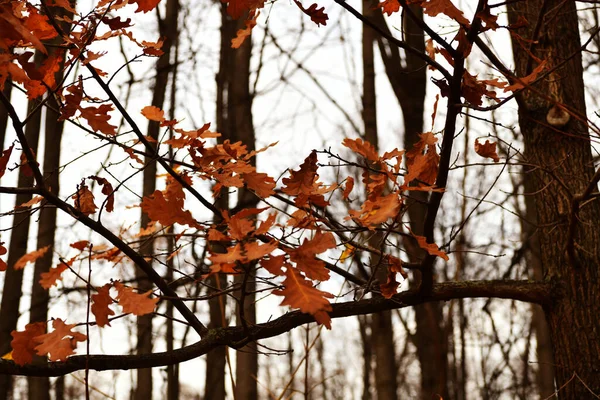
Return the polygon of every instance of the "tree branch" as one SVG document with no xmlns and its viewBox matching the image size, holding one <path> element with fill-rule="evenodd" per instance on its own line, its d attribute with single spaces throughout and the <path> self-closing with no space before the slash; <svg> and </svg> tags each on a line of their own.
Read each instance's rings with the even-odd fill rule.
<svg viewBox="0 0 600 400">
<path fill-rule="evenodd" d="M 246 330 L 242 327 L 233 327 L 210 329 L 200 342 L 173 351 L 141 355 L 83 355 L 70 357 L 66 362 L 19 366 L 12 361 L 0 360 L 0 374 L 32 376 L 61 376 L 87 367 L 99 371 L 106 370 L 148 368 L 176 364 L 196 358 L 219 346 L 240 347 L 251 341 L 278 336 L 304 324 L 314 322 L 314 317 L 294 310 L 270 322 L 259 324 Z M 429 295 L 424 296 L 417 290 L 405 291 L 388 300 L 380 297 L 336 304 L 332 304 L 332 311 L 328 314 L 333 318 L 341 318 L 407 307 L 430 302 L 469 298 L 503 298 L 539 304 L 548 304 L 551 298 L 551 284 L 538 282 L 498 280 L 496 281 L 466 281 L 435 284 Z"/>
</svg>

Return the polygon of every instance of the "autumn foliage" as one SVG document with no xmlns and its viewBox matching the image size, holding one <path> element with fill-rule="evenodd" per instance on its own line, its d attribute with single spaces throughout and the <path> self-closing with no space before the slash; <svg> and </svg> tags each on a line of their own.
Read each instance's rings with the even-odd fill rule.
<svg viewBox="0 0 600 400">
<path fill-rule="evenodd" d="M 0 91 L 9 78 L 24 89 L 31 100 L 49 94 L 59 99 L 61 119 L 75 121 L 90 133 L 119 146 L 134 163 L 139 163 L 144 152 L 161 158 L 155 147 L 177 151 L 186 159 L 175 168 L 165 162 L 161 164 L 167 174 L 165 187 L 128 206 L 139 206 L 149 217 L 151 225 L 143 228 L 139 236 L 151 235 L 153 230 L 174 226 L 177 230 L 192 229 L 206 242 L 209 249 L 206 259 L 211 267 L 200 279 L 216 274 L 239 275 L 253 267 L 277 282 L 271 293 L 281 297 L 281 305 L 309 314 L 319 323 L 331 328 L 331 301 L 336 295 L 319 287 L 340 269 L 339 265 L 359 250 L 378 256 L 387 272 L 387 280 L 369 288 L 389 299 L 396 294 L 401 280 L 407 277 L 400 254 L 387 254 L 366 244 L 353 233 L 388 232 L 402 233 L 429 255 L 448 260 L 448 256 L 432 239 L 414 234 L 402 219 L 407 210 L 407 196 L 416 191 L 443 194 L 446 187 L 439 174 L 448 165 L 441 165 L 440 145 L 443 135 L 432 131 L 422 133 L 412 148 L 379 153 L 372 144 L 362 139 L 345 139 L 339 148 L 351 157 L 362 174 L 358 183 L 349 171 L 342 168 L 339 182 L 325 182 L 321 176 L 322 163 L 336 152 L 311 152 L 300 165 L 286 172 L 280 180 L 258 170 L 252 160 L 270 147 L 249 151 L 246 144 L 226 139 L 215 143 L 220 134 L 209 130 L 209 123 L 195 130 L 181 129 L 180 121 L 166 119 L 163 110 L 150 105 L 134 112 L 172 132 L 172 138 L 155 143 L 141 132 L 110 90 L 105 80 L 107 73 L 93 65 L 106 54 L 89 50 L 90 45 L 121 39 L 137 45 L 144 56 L 161 56 L 162 38 L 152 42 L 136 39 L 130 19 L 123 20 L 117 15 L 121 9 L 133 6 L 136 13 L 153 11 L 159 0 L 99 1 L 93 10 L 75 16 L 68 33 L 62 30 L 53 15 L 60 9 L 75 12 L 66 0 L 51 0 L 39 8 L 23 1 L 0 1 Z M 144 263 L 143 257 L 137 258 L 123 231 L 109 235 L 100 222 L 108 213 L 119 213 L 118 200 L 122 189 L 112 177 L 100 175 L 83 176 L 66 201 L 56 197 L 39 179 L 39 168 L 21 132 L 17 131 L 20 145 L 4 149 L 0 158 L 0 176 L 11 170 L 30 168 L 36 178 L 37 202 L 51 203 L 102 235 L 111 245 L 96 246 L 84 241 L 71 244 L 73 254 L 57 254 L 60 260 L 39 282 L 46 290 L 56 286 L 76 262 Z M 13 331 L 12 358 L 19 365 L 30 363 L 35 355 L 47 356 L 50 361 L 65 361 L 86 338 L 76 324 L 68 324 L 59 318 L 52 320 L 52 330 L 46 334 L 46 320 L 27 325 L 24 331 Z M 139 293 L 135 286 L 122 283 L 116 275 L 113 280 L 90 289 L 92 322 L 100 329 L 108 329 L 116 312 L 140 316 L 154 312 L 165 291 L 158 278 L 150 277 L 160 290 Z M 473 24 L 448 0 L 412 0 L 407 3 L 419 5 L 428 16 L 444 15 L 459 24 L 455 49 L 430 41 L 426 49 L 433 68 L 444 60 L 449 64 L 468 55 L 472 45 L 466 33 Z M 462 76 L 462 98 L 477 107 L 488 101 L 497 102 L 501 93 L 523 89 L 532 83 L 545 68 L 541 60 L 530 76 L 524 77 L 507 76 L 502 80 L 483 80 L 465 70 Z M 242 209 L 232 214 L 198 192 L 194 185 L 200 181 L 211 182 L 213 198 L 226 190 L 247 190 L 264 202 L 257 208 Z M 234 48 L 240 47 L 255 25 L 264 1 L 232 0 L 227 2 L 227 11 L 234 18 L 246 17 L 246 25 L 231 42 Z M 81 77 L 56 83 L 54 75 L 63 59 L 66 71 L 78 63 L 106 92 L 105 101 L 92 97 L 85 90 L 87 83 Z M 317 26 L 326 25 L 328 17 L 322 6 L 293 1 Z M 117 142 L 116 112 L 124 116 L 136 136 L 135 141 Z M 43 247 L 24 256 L 16 264 L 7 266 L 0 258 L 0 270 L 25 268 L 51 249 Z M 481 156 L 500 162 L 495 144 L 486 139 L 485 143 L 475 142 L 475 151 Z M 483 29 L 497 29 L 496 16 L 487 11 L 476 16 Z M 445 71 L 436 82 L 442 96 L 450 96 L 452 89 Z M 398 0 L 387 0 L 378 5 L 389 15 L 402 9 Z M 200 218 L 193 210 L 200 205 L 213 213 L 212 223 Z M 32 61 L 34 50 L 48 55 L 39 66 Z M 45 44 L 50 39 L 59 41 L 58 51 L 49 52 Z M 273 205 L 273 199 L 294 207 L 289 213 Z M 337 221 L 330 214 L 338 214 L 344 203 L 348 211 Z M 358 190 L 366 194 L 364 201 L 354 201 Z M 7 252 L 0 242 L 0 257 Z"/>
</svg>

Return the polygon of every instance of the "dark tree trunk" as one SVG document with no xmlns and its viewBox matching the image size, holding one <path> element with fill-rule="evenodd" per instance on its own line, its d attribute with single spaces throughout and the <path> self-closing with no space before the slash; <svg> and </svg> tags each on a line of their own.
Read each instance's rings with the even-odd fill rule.
<svg viewBox="0 0 600 400">
<path fill-rule="evenodd" d="M 156 67 L 156 74 L 151 105 L 162 109 L 164 104 L 171 66 L 171 49 L 178 33 L 177 25 L 179 8 L 178 0 L 168 0 L 166 6 L 166 14 L 164 18 L 158 18 L 159 29 L 161 37 L 165 38 L 162 49 L 164 53 L 159 57 Z M 136 354 L 147 354 L 152 352 L 152 314 L 137 317 L 137 337 Z M 135 392 L 135 400 L 146 400 L 152 398 L 153 384 L 152 369 L 148 368 L 137 369 L 137 386 Z M 157 168 L 156 159 L 145 157 L 146 168 L 143 173 L 143 196 L 148 196 L 155 192 Z M 144 292 L 152 289 L 152 284 L 145 274 L 140 270 L 136 268 L 136 276 L 140 292 Z M 146 237 L 139 252 L 149 259 L 153 258 L 154 250 L 154 240 L 150 237 Z M 157 141 L 160 128 L 158 122 L 149 121 L 147 135 Z M 141 226 L 146 227 L 150 221 L 146 213 L 142 212 L 141 217 Z"/>
<path fill-rule="evenodd" d="M 397 371 L 395 353 L 394 333 L 392 323 L 391 310 L 373 314 L 371 321 L 371 337 L 373 352 L 375 357 L 374 380 L 378 400 L 397 400 L 397 381 L 396 377 Z M 371 28 L 363 25 L 362 40 L 363 80 L 362 113 L 365 130 L 365 139 L 378 149 L 377 115 L 374 58 L 374 45 L 377 36 Z M 379 11 L 373 12 L 374 4 L 368 0 L 363 0 L 363 12 L 368 18 Z M 383 234 L 373 234 L 368 241 L 371 246 L 378 248 L 382 246 Z M 374 272 L 379 282 L 385 282 L 387 275 L 386 268 L 378 268 Z M 380 263 L 374 258 L 370 264 L 376 268 Z"/>
<path fill-rule="evenodd" d="M 598 334 L 600 330 L 600 281 L 598 265 L 600 246 L 600 208 L 597 199 L 584 203 L 573 218 L 572 197 L 584 192 L 594 174 L 590 139 L 585 121 L 586 112 L 578 20 L 574 1 L 535 1 L 509 3 L 509 15 L 512 22 L 522 15 L 530 24 L 517 32 L 527 40 L 523 46 L 531 46 L 533 54 L 546 61 L 551 73 L 521 96 L 519 107 L 519 124 L 524 138 L 528 163 L 540 167 L 529 173 L 533 182 L 538 220 L 539 238 L 544 276 L 555 285 L 553 301 L 544 307 L 552 341 L 557 385 L 561 399 L 584 399 L 593 397 L 590 392 L 600 393 L 600 340 Z M 513 41 L 517 76 L 526 76 L 538 65 L 520 45 Z M 567 112 L 555 106 L 558 101 L 570 109 L 570 118 Z"/>
<path fill-rule="evenodd" d="M 379 37 L 378 44 L 388 79 L 401 108 L 404 121 L 404 148 L 409 149 L 418 141 L 423 129 L 423 119 L 426 84 L 426 68 L 421 60 L 409 53 L 404 56 L 405 67 L 402 67 L 402 59 L 398 48 L 387 43 L 386 39 Z M 437 303 L 425 303 L 414 307 L 416 327 L 415 344 L 421 369 L 421 398 L 429 400 L 436 395 L 448 398 L 447 379 L 447 337 L 442 327 L 443 318 L 441 305 Z M 408 211 L 411 229 L 417 234 L 422 235 L 425 218 L 427 196 L 426 192 L 412 192 L 410 196 L 415 200 L 408 205 Z M 425 52 L 424 33 L 411 18 L 405 15 L 403 21 L 404 36 L 407 43 L 416 49 Z M 409 257 L 415 262 L 422 254 L 420 249 L 407 243 Z M 381 13 L 376 13 L 373 20 L 385 31 L 390 32 L 386 22 Z M 412 6 L 413 14 L 422 19 L 423 9 L 417 6 Z M 414 285 L 419 283 L 420 275 L 416 272 Z"/>
<path fill-rule="evenodd" d="M 14 216 L 10 242 L 8 249 L 7 269 L 5 273 L 2 300 L 0 307 L 0 354 L 5 354 L 11 351 L 11 331 L 16 329 L 19 315 L 19 310 L 22 293 L 23 269 L 16 270 L 12 267 L 18 259 L 27 253 L 28 236 L 30 223 L 30 214 L 26 211 L 22 214 L 18 214 Z M 36 152 L 38 147 L 41 119 L 41 113 L 39 109 L 28 122 L 25 128 L 25 136 L 30 147 Z M 12 387 L 12 377 L 7 375 L 0 375 L 0 399 L 9 399 Z M 18 180 L 18 187 L 32 187 L 34 183 L 33 176 L 25 176 L 20 168 Z M 32 199 L 30 194 L 17 194 L 15 204 L 19 205 Z M 28 101 L 28 113 L 32 112 L 38 106 L 38 101 Z M 41 62 L 42 54 L 37 51 L 35 57 L 37 63 Z"/>
</svg>

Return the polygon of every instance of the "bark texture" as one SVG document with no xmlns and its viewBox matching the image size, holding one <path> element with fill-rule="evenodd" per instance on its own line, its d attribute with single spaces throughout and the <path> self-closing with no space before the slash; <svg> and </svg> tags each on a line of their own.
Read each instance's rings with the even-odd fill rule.
<svg viewBox="0 0 600 400">
<path fill-rule="evenodd" d="M 538 63 L 529 57 L 528 51 L 547 62 L 547 66 L 552 72 L 521 95 L 519 110 L 519 121 L 526 148 L 527 162 L 539 167 L 530 173 L 535 192 L 543 275 L 555 285 L 553 302 L 544 308 L 549 327 L 553 348 L 555 372 L 561 399 L 584 399 L 592 397 L 590 390 L 600 394 L 600 369 L 597 364 L 600 357 L 600 301 L 600 281 L 598 265 L 600 245 L 600 234 L 597 222 L 600 217 L 600 208 L 597 200 L 588 201 L 578 207 L 573 198 L 586 190 L 594 174 L 589 134 L 585 119 L 586 111 L 577 13 L 574 2 L 532 0 L 508 4 L 510 16 L 512 22 L 522 15 L 530 24 L 517 32 L 528 41 L 522 43 L 512 42 L 518 76 L 527 76 Z M 557 123 L 557 115 L 569 120 L 566 124 Z"/>
</svg>

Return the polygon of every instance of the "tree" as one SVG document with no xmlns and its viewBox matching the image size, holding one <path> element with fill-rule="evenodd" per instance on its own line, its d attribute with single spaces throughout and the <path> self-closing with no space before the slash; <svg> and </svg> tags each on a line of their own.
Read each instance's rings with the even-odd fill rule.
<svg viewBox="0 0 600 400">
<path fill-rule="evenodd" d="M 212 352 L 219 367 L 207 371 L 207 381 L 218 380 L 216 398 L 224 398 L 224 347 L 255 352 L 257 340 L 282 335 L 312 321 L 331 329 L 332 319 L 373 313 L 371 339 L 391 330 L 376 328 L 391 323 L 390 310 L 417 307 L 417 325 L 426 326 L 442 349 L 420 356 L 423 395 L 448 395 L 447 378 L 436 380 L 426 359 L 433 356 L 448 371 L 440 302 L 470 298 L 502 298 L 542 305 L 552 340 L 557 389 L 562 399 L 582 399 L 600 393 L 598 296 L 600 282 L 597 272 L 600 209 L 597 202 L 600 172 L 594 170 L 590 132 L 599 133 L 586 114 L 581 53 L 590 41 L 581 46 L 575 2 L 529 0 L 507 4 L 510 26 L 498 25 L 498 7 L 481 0 L 469 18 L 449 0 L 387 0 L 378 4 L 387 15 L 403 10 L 407 38 L 396 39 L 382 20 L 361 14 L 344 1 L 337 2 L 374 31 L 364 31 L 364 138 L 346 138 L 338 150 L 311 151 L 300 166 L 285 173 L 280 181 L 258 170 L 253 158 L 268 155 L 271 145 L 255 151 L 249 84 L 250 36 L 264 3 L 230 1 L 223 16 L 223 30 L 238 53 L 220 50 L 244 70 L 242 78 L 222 64 L 219 88 L 218 128 L 228 135 L 212 143 L 219 135 L 207 125 L 187 130 L 182 122 L 165 116 L 160 98 L 140 109 L 150 126 L 146 134 L 136 121 L 138 110 L 128 109 L 115 93 L 107 73 L 98 66 L 103 54 L 90 48 L 117 37 L 139 47 L 144 55 L 158 58 L 157 85 L 170 60 L 171 37 L 154 42 L 138 39 L 130 18 L 122 20 L 127 1 L 101 1 L 92 9 L 78 15 L 65 0 L 42 1 L 39 7 L 20 1 L 0 3 L 0 29 L 6 33 L 0 40 L 0 98 L 17 138 L 1 152 L 0 175 L 20 174 L 18 186 L 0 186 L 0 193 L 37 198 L 21 206 L 32 210 L 54 208 L 94 233 L 93 240 L 79 240 L 60 250 L 57 265 L 40 275 L 39 285 L 50 288 L 70 272 L 84 285 L 85 300 L 80 306 L 86 316 L 79 326 L 55 317 L 48 334 L 46 317 L 15 330 L 18 310 L 0 308 L 0 334 L 11 337 L 12 352 L 0 363 L 0 374 L 55 377 L 79 370 L 93 370 L 140 369 L 177 364 Z M 456 142 L 461 132 L 461 115 L 470 112 L 488 113 L 506 104 L 515 98 L 526 152 L 517 164 L 527 166 L 526 183 L 534 188 L 539 250 L 545 270 L 540 280 L 439 280 L 439 273 L 457 246 L 454 242 L 469 219 L 468 215 L 449 232 L 439 228 L 442 201 L 447 198 Z M 59 121 L 68 121 L 106 145 L 124 152 L 127 162 L 138 163 L 116 177 L 106 168 L 94 175 L 81 176 L 67 197 L 50 185 L 36 161 L 38 109 L 50 103 L 59 108 Z M 151 353 L 150 341 L 134 355 L 89 354 L 91 330 L 109 331 L 127 313 L 141 318 L 137 329 L 147 325 L 159 302 L 169 302 L 200 339 L 179 349 Z M 372 51 L 376 40 L 405 116 L 405 150 L 378 151 L 377 141 Z M 26 254 L 29 213 L 23 222 L 14 222 L 7 264 L 0 260 L 0 269 L 6 270 L 4 295 L 19 302 L 23 267 L 47 254 L 47 246 Z M 440 95 L 434 100 L 431 131 L 421 133 L 424 87 L 415 87 L 419 101 L 410 102 L 410 92 L 402 94 L 404 77 L 394 77 L 392 61 L 398 65 L 398 48 L 403 52 L 408 72 L 431 70 Z M 112 222 L 108 215 L 125 211 L 126 180 L 143 170 L 147 171 L 139 202 L 144 228 L 136 236 Z M 168 283 L 157 270 L 179 252 L 191 251 L 181 239 L 189 230 L 203 249 L 192 270 L 179 270 L 180 277 Z M 296 311 L 256 322 L 252 305 L 257 292 L 268 292 Z M 482 38 L 505 28 L 512 36 L 516 71 L 512 72 Z M 507 153 L 505 168 L 515 156 L 499 138 L 474 141 L 477 154 L 499 164 L 498 145 Z M 33 117 L 21 117 L 7 93 L 6 85 L 19 85 L 28 96 Z M 333 295 L 319 285 L 335 276 L 352 285 L 356 294 L 332 303 Z M 172 227 L 176 248 L 158 258 L 152 243 Z M 326 25 L 329 18 L 322 7 L 294 2 L 316 25 Z M 456 29 L 452 35 L 439 34 L 420 14 L 443 17 Z M 466 60 L 477 50 L 495 70 L 478 74 L 469 68 Z M 239 305 L 236 326 L 226 326 L 225 302 L 230 293 Z M 395 377 L 385 380 L 382 372 L 375 372 L 387 384 L 377 383 L 380 398 L 396 398 Z M 99 283 L 93 272 L 99 262 L 123 265 Z M 189 298 L 185 290 L 199 280 L 211 286 L 206 296 Z M 210 325 L 188 302 L 210 301 Z M 158 0 L 131 0 L 138 13 L 156 10 Z M 164 190 L 155 189 L 156 164 L 167 176 Z M 112 114 L 119 114 L 126 123 L 126 133 L 111 123 Z M 412 275 L 415 285 L 398 293 L 400 281 Z M 346 270 L 333 260 L 353 259 L 356 268 Z M 239 368 L 256 368 L 256 357 L 249 357 Z M 140 371 L 137 394 L 142 397 L 143 381 L 150 378 Z M 48 52 L 48 40 L 54 40 L 63 51 Z M 434 134 L 435 121 L 443 114 L 441 135 Z M 326 162 L 336 169 L 335 181 L 324 171 Z M 87 342 L 86 354 L 75 355 L 78 343 Z M 59 18 L 57 11 L 74 13 L 76 19 Z M 128 282 L 125 270 L 137 270 L 136 278 Z M 32 363 L 33 356 L 48 356 L 48 362 Z M 230 193 L 237 194 L 236 207 L 229 207 Z M 31 63 L 31 47 L 37 51 L 39 62 Z M 362 176 L 356 188 L 350 169 Z M 210 182 L 214 201 L 201 182 Z M 236 277 L 231 287 L 224 287 L 230 274 Z M 254 392 L 257 386 L 247 382 L 243 386 Z M 158 128 L 173 135 L 166 141 Z M 103 240 L 110 246 L 100 246 L 92 241 Z M 177 2 L 167 2 L 174 14 Z M 393 49 L 388 54 L 382 36 Z M 230 19 L 246 18 L 236 26 Z M 0 256 L 8 251 L 0 242 Z M 76 67 L 82 75 L 72 76 Z"/>
</svg>

